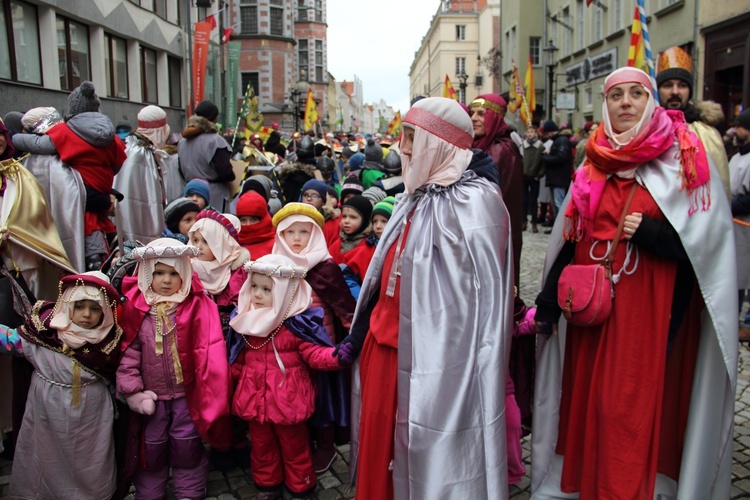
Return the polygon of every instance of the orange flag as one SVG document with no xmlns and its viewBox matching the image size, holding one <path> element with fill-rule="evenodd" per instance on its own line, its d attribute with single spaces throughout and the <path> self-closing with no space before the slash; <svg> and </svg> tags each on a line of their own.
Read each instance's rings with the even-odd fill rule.
<svg viewBox="0 0 750 500">
<path fill-rule="evenodd" d="M 525 94 L 523 98 L 523 104 L 521 110 L 521 118 L 527 127 L 531 123 L 536 106 L 535 90 L 533 70 L 532 60 L 531 55 L 528 60 L 525 78 Z"/>
<path fill-rule="evenodd" d="M 458 101 L 458 97 L 455 91 L 447 74 L 446 75 L 444 85 L 442 93 L 442 97 L 451 98 Z"/>
</svg>

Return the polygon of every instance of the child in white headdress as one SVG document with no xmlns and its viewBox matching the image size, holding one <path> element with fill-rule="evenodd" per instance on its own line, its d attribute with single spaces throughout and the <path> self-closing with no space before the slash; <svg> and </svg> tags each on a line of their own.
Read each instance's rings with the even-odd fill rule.
<svg viewBox="0 0 750 500">
<path fill-rule="evenodd" d="M 253 479 L 263 498 L 281 498 L 281 488 L 285 485 L 294 498 L 305 498 L 314 491 L 316 483 L 306 421 L 314 412 L 316 387 L 310 368 L 318 370 L 339 370 L 344 363 L 337 358 L 323 323 L 323 311 L 319 308 L 310 309 L 312 289 L 305 279 L 306 269 L 281 255 L 269 254 L 245 265 L 249 276 L 239 295 L 238 313 L 230 322 L 232 329 L 241 335 L 244 345 L 243 351 L 232 366 L 232 374 L 237 383 L 232 405 L 233 413 L 248 421 L 251 441 L 251 468 Z M 342 358 L 348 352 L 342 347 L 340 354 Z"/>
</svg>

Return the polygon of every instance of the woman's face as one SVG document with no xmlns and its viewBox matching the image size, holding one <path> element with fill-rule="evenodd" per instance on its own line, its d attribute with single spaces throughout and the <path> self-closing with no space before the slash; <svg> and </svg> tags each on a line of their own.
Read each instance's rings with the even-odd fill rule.
<svg viewBox="0 0 750 500">
<path fill-rule="evenodd" d="M 470 110 L 471 112 L 471 117 L 474 133 L 475 138 L 483 137 L 486 133 L 485 126 L 485 121 L 486 109 L 480 106 L 476 106 Z"/>
<path fill-rule="evenodd" d="M 414 129 L 410 127 L 404 127 L 401 141 L 400 148 L 401 153 L 407 156 L 411 156 L 414 137 Z M 345 197 L 343 201 L 347 201 Z"/>
<path fill-rule="evenodd" d="M 614 132 L 620 134 L 634 127 L 640 120 L 648 103 L 649 95 L 640 83 L 624 83 L 611 88 L 605 97 L 610 120 Z"/>
</svg>

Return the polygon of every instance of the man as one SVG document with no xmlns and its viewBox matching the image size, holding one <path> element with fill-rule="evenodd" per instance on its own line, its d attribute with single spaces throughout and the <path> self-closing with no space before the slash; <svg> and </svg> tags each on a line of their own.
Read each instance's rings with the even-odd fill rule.
<svg viewBox="0 0 750 500">
<path fill-rule="evenodd" d="M 573 165 L 574 169 L 580 168 L 586 156 L 585 152 L 586 144 L 591 135 L 595 132 L 598 127 L 598 123 L 591 121 L 586 121 L 581 131 L 582 135 L 575 148 L 576 150 L 575 157 Z"/>
<path fill-rule="evenodd" d="M 661 53 L 658 60 L 659 72 L 656 77 L 659 101 L 662 107 L 669 109 L 682 110 L 689 127 L 701 140 L 710 159 L 717 169 L 728 197 L 731 198 L 730 191 L 728 163 L 723 141 L 721 136 L 715 127 L 724 120 L 723 113 L 719 104 L 709 101 L 698 101 L 692 100 L 693 87 L 692 62 L 690 55 L 677 45 L 668 49 Z"/>
<path fill-rule="evenodd" d="M 526 218 L 530 213 L 531 217 L 531 233 L 538 233 L 537 200 L 539 193 L 539 185 L 540 179 L 544 174 L 544 167 L 542 163 L 542 154 L 544 151 L 544 144 L 539 139 L 536 127 L 532 125 L 527 128 L 526 133 L 526 138 L 523 142 L 523 184 L 523 195 L 524 218 L 523 229 L 526 229 Z"/>
<path fill-rule="evenodd" d="M 746 290 L 750 288 L 750 262 L 747 257 L 750 246 L 750 228 L 747 224 L 750 220 L 750 110 L 746 110 L 738 116 L 735 126 L 735 137 L 739 147 L 738 151 L 730 160 L 729 167 L 731 190 L 731 207 L 733 217 L 744 223 L 734 223 L 734 228 L 737 256 L 738 286 L 743 299 Z M 740 340 L 750 341 L 750 314 L 748 312 L 739 333 Z"/>
<path fill-rule="evenodd" d="M 547 119 L 542 126 L 542 134 L 544 138 L 552 141 L 549 151 L 542 154 L 542 161 L 544 165 L 546 178 L 546 185 L 550 190 L 552 201 L 553 217 L 556 218 L 566 194 L 571 181 L 572 167 L 572 158 L 570 138 L 571 134 L 570 129 L 565 129 L 561 132 L 555 122 Z"/>
</svg>

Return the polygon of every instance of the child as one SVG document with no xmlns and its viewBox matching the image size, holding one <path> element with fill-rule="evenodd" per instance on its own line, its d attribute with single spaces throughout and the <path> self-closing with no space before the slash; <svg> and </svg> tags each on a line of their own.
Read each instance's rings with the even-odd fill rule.
<svg viewBox="0 0 750 500">
<path fill-rule="evenodd" d="M 374 205 L 371 218 L 372 232 L 375 238 L 375 244 L 376 246 L 392 214 L 395 203 L 395 197 L 389 196 Z"/>
<path fill-rule="evenodd" d="M 289 203 L 274 216 L 273 222 L 277 230 L 273 253 L 288 257 L 297 265 L 308 269 L 305 280 L 312 288 L 313 307 L 322 307 L 324 312 L 324 324 L 332 343 L 344 337 L 348 331 L 356 304 L 349 292 L 340 269 L 331 258 L 325 243 L 323 232 L 324 219 L 322 215 L 311 206 L 299 203 Z M 348 427 L 350 411 L 348 401 L 349 393 L 348 378 L 335 373 L 318 374 L 318 393 L 315 412 L 311 421 L 317 445 L 313 458 L 315 473 L 321 473 L 328 469 L 335 458 L 334 439 L 334 423 L 340 428 Z M 345 434 L 342 439 L 347 440 Z"/>
<path fill-rule="evenodd" d="M 215 210 L 210 205 L 210 185 L 206 180 L 195 178 L 190 181 L 186 184 L 183 196 L 191 200 L 197 204 L 201 210 L 207 209 L 208 210 Z"/>
<path fill-rule="evenodd" d="M 13 461 L 9 495 L 13 498 L 75 499 L 82 498 L 112 498 L 117 485 L 113 428 L 114 408 L 110 388 L 113 384 L 120 354 L 119 345 L 122 333 L 117 320 L 117 308 L 120 296 L 100 271 L 62 277 L 59 297 L 55 303 L 38 301 L 32 310 L 30 320 L 16 330 L 0 325 L 0 351 L 22 353 L 33 365 L 35 369 Z"/>
<path fill-rule="evenodd" d="M 373 206 L 364 196 L 356 195 L 346 200 L 342 206 L 340 240 L 328 248 L 332 257 L 337 264 L 347 264 L 351 257 L 350 252 L 366 252 L 368 265 L 376 246 L 366 243 L 367 238 L 371 233 L 370 220 Z"/>
<path fill-rule="evenodd" d="M 240 221 L 241 227 L 239 235 L 239 243 L 250 252 L 250 256 L 255 260 L 263 256 L 271 253 L 275 240 L 275 232 L 265 199 L 255 191 L 250 190 L 241 195 L 237 202 L 235 212 Z"/>
<path fill-rule="evenodd" d="M 187 198 L 178 198 L 170 203 L 164 210 L 165 227 L 161 235 L 162 238 L 173 238 L 184 244 L 189 243 L 189 231 L 192 227 L 200 210 L 199 206 L 194 202 Z"/>
<path fill-rule="evenodd" d="M 249 277 L 240 293 L 237 315 L 231 320 L 232 329 L 241 335 L 246 347 L 232 366 L 232 376 L 238 382 L 232 405 L 232 412 L 248 421 L 252 448 L 250 453 L 252 476 L 262 499 L 282 499 L 282 485 L 286 485 L 293 498 L 306 498 L 315 490 L 316 482 L 312 461 L 306 420 L 313 414 L 315 398 L 315 383 L 308 366 L 318 370 L 335 370 L 341 367 L 322 322 L 322 309 L 310 309 L 312 289 L 304 280 L 306 270 L 284 256 L 270 254 L 245 265 Z"/>
<path fill-rule="evenodd" d="M 215 448 L 228 449 L 231 442 L 231 422 L 229 417 L 230 381 L 226 350 L 217 309 L 205 292 L 200 280 L 193 274 L 191 259 L 199 254 L 199 250 L 162 237 L 132 251 L 140 261 L 137 277 L 123 278 L 123 292 L 127 299 L 123 308 L 123 356 L 117 374 L 117 389 L 133 411 L 144 415 L 142 437 L 132 436 L 129 441 L 135 444 L 127 458 L 137 460 L 139 450 L 144 452 L 133 478 L 138 498 L 165 498 L 171 466 L 175 498 L 204 498 L 208 476 L 208 457 L 200 438 Z M 134 470 L 133 464 L 126 464 L 127 471 Z"/>
</svg>

